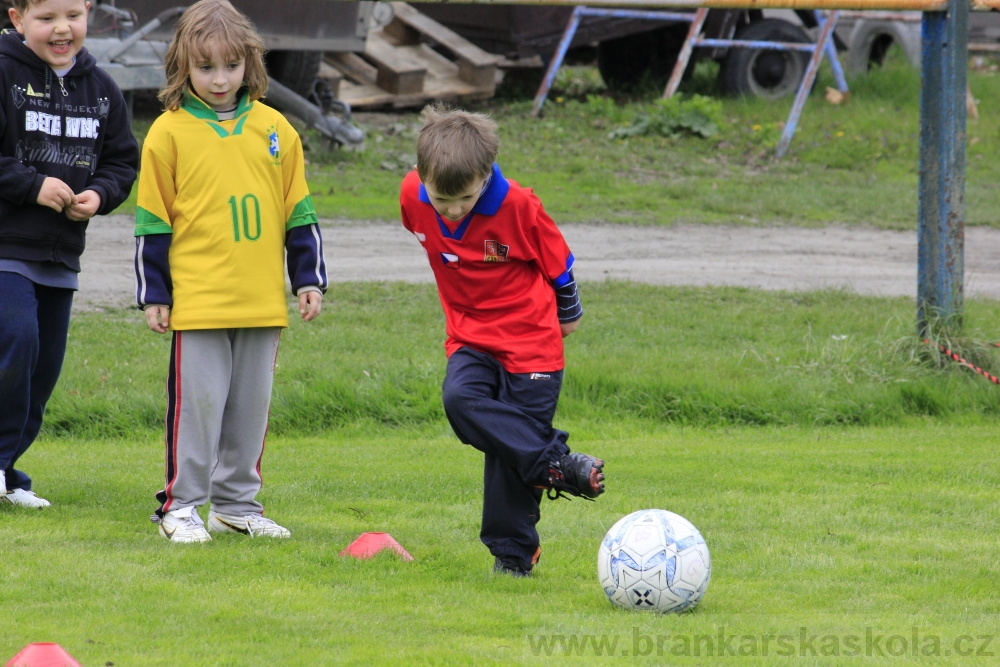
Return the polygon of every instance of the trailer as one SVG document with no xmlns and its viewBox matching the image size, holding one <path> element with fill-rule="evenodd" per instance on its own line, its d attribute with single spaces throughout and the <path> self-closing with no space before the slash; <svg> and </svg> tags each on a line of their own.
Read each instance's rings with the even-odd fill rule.
<svg viewBox="0 0 1000 667">
<path fill-rule="evenodd" d="M 262 0 L 234 0 L 233 4 L 256 23 L 267 48 L 266 61 L 270 77 L 267 101 L 284 112 L 295 116 L 324 135 L 332 144 L 354 146 L 364 143 L 364 133 L 352 124 L 350 107 L 325 90 L 317 75 L 324 53 L 363 50 L 374 2 L 330 2 L 323 0 L 282 0 L 282 12 L 274 11 L 273 3 Z M 88 35 L 85 46 L 122 89 L 131 106 L 136 91 L 158 90 L 165 80 L 163 62 L 177 19 L 189 4 L 183 0 L 93 0 L 88 20 Z M 10 0 L 0 0 L 0 9 L 10 8 Z"/>
<path fill-rule="evenodd" d="M 663 21 L 615 16 L 589 16 L 581 20 L 573 36 L 570 49 L 596 49 L 596 64 L 605 83 L 612 90 L 627 90 L 646 80 L 662 89 L 669 79 L 687 35 L 690 21 Z M 556 5 L 545 6 L 486 4 L 418 3 L 415 8 L 481 47 L 517 63 L 535 58 L 540 72 L 556 50 L 573 10 L 572 6 Z M 721 92 L 728 95 L 751 95 L 772 98 L 793 94 L 808 65 L 808 54 L 803 52 L 742 49 L 708 48 L 695 50 L 685 74 L 691 74 L 697 59 L 709 58 L 720 62 L 718 78 Z M 740 10 L 711 9 L 703 28 L 705 37 L 765 42 L 809 43 L 815 41 L 811 31 L 818 27 L 812 11 L 790 11 L 779 17 L 759 9 Z M 841 51 L 847 46 L 835 35 L 835 43 Z M 680 8 L 675 13 L 695 13 Z"/>
</svg>

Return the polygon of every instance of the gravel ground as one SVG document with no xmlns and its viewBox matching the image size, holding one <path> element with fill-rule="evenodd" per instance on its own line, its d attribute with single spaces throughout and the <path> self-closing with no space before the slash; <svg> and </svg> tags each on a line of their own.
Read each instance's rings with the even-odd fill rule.
<svg viewBox="0 0 1000 667">
<path fill-rule="evenodd" d="M 777 290 L 801 291 L 841 287 L 865 295 L 916 296 L 917 233 L 834 226 L 819 229 L 730 227 L 692 225 L 667 228 L 563 224 L 561 228 L 577 258 L 576 275 L 581 282 L 623 279 L 663 285 L 731 285 Z M 428 282 L 433 280 L 425 256 L 415 238 L 396 223 L 323 220 L 322 224 L 330 281 L 389 281 Z M 80 310 L 131 305 L 134 293 L 132 216 L 114 215 L 91 220 L 75 309 Z M 965 296 L 978 296 L 1000 299 L 1000 230 L 972 226 L 966 230 L 965 267 L 966 271 Z"/>
</svg>

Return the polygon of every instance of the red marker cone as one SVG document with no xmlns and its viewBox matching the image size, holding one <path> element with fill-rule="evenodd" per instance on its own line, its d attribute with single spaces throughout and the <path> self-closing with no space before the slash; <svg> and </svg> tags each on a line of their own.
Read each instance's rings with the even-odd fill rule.
<svg viewBox="0 0 1000 667">
<path fill-rule="evenodd" d="M 5 667 L 81 667 L 79 663 L 57 643 L 33 643 L 28 645 L 8 662 Z"/>
<path fill-rule="evenodd" d="M 406 561 L 415 560 L 390 534 L 381 532 L 365 532 L 341 552 L 339 556 L 350 556 L 362 559 L 371 558 L 377 553 L 385 549 L 390 549 L 398 554 Z"/>
</svg>

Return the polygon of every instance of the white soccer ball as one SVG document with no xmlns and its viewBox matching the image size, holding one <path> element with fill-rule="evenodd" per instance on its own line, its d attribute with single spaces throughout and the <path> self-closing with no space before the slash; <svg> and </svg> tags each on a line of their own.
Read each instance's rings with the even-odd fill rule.
<svg viewBox="0 0 1000 667">
<path fill-rule="evenodd" d="M 649 509 L 638 511 L 623 517 L 608 531 L 599 548 L 597 563 L 598 578 L 609 600 L 623 609 L 662 612 L 679 612 L 691 609 L 701 600 L 709 583 L 711 571 L 710 556 L 706 542 L 696 527 L 683 517 L 665 510 Z"/>
</svg>

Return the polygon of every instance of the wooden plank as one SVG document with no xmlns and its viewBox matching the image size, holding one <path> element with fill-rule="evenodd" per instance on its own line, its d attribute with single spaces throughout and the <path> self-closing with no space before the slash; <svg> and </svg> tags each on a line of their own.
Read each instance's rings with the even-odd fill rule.
<svg viewBox="0 0 1000 667">
<path fill-rule="evenodd" d="M 459 76 L 464 80 L 476 86 L 487 87 L 494 85 L 498 57 L 479 48 L 456 33 L 419 12 L 409 4 L 401 2 L 393 2 L 394 21 L 399 21 L 426 36 L 455 54 L 459 62 Z"/>
<path fill-rule="evenodd" d="M 394 17 L 452 51 L 460 58 L 463 58 L 478 66 L 484 66 L 495 65 L 498 57 L 481 49 L 448 28 L 424 15 L 408 4 L 403 2 L 392 2 Z"/>
<path fill-rule="evenodd" d="M 394 94 L 406 95 L 422 91 L 426 68 L 419 62 L 408 57 L 403 49 L 398 48 L 390 43 L 377 30 L 369 33 L 365 46 L 365 56 L 376 64 L 377 72 L 376 84 Z"/>
<path fill-rule="evenodd" d="M 364 53 L 328 53 L 320 77 L 329 80 L 341 75 L 337 98 L 355 108 L 362 109 L 420 107 L 432 100 L 452 102 L 485 99 L 494 95 L 498 57 L 483 51 L 406 4 L 394 3 L 394 8 L 399 12 L 388 27 L 369 31 Z"/>
<path fill-rule="evenodd" d="M 326 53 L 326 61 L 338 70 L 348 79 L 356 84 L 375 84 L 377 76 L 377 70 L 355 53 L 346 52 Z"/>
<path fill-rule="evenodd" d="M 414 45 L 420 43 L 421 33 L 399 20 L 392 20 L 382 29 L 395 45 Z"/>
</svg>

